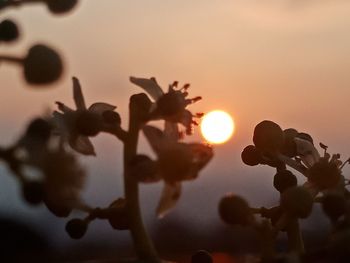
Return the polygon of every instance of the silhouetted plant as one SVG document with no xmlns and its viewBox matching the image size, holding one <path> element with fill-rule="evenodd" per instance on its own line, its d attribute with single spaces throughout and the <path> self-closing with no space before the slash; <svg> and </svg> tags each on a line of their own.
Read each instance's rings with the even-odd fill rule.
<svg viewBox="0 0 350 263">
<path fill-rule="evenodd" d="M 339 154 L 330 155 L 327 151 L 328 147 L 320 142 L 320 148 L 324 150 L 323 157 L 314 145 L 314 141 L 308 133 L 301 133 L 292 128 L 284 130 L 277 124 L 271 121 L 266 120 L 261 122 L 255 127 L 253 138 L 254 145 L 250 145 L 244 148 L 241 156 L 244 163 L 250 166 L 267 165 L 276 169 L 276 173 L 273 179 L 273 186 L 280 194 L 280 205 L 270 208 L 253 208 L 241 197 L 231 194 L 222 198 L 219 205 L 219 213 L 223 221 L 231 225 L 249 225 L 254 227 L 262 237 L 262 261 L 273 262 L 282 256 L 275 253 L 274 243 L 278 232 L 285 231 L 288 237 L 289 251 L 303 256 L 304 260 L 311 260 L 309 255 L 305 254 L 303 241 L 298 220 L 309 216 L 314 202 L 321 202 L 324 211 L 334 226 L 335 236 L 343 235 L 343 231 L 339 231 L 339 222 L 349 222 L 349 193 L 346 187 L 348 181 L 342 174 L 342 169 L 349 159 L 342 163 Z M 297 177 L 286 167 L 288 166 L 305 176 L 306 182 L 298 187 Z M 343 240 L 335 245 L 333 240 L 329 248 L 325 248 L 329 258 L 333 257 L 334 249 L 340 244 L 344 246 Z M 256 221 L 252 214 L 257 214 L 269 220 L 260 222 Z M 344 224 L 346 229 L 350 229 L 348 224 Z M 296 262 L 303 259 L 298 257 Z"/>
<path fill-rule="evenodd" d="M 174 207 L 181 195 L 181 182 L 197 178 L 200 171 L 209 161 L 213 155 L 212 147 L 199 143 L 187 143 L 180 141 L 184 134 L 179 131 L 178 123 L 184 125 L 188 134 L 196 123 L 193 119 L 199 115 L 194 116 L 185 107 L 199 99 L 186 99 L 188 86 L 184 89 L 177 89 L 176 85 L 172 85 L 168 93 L 163 93 L 154 79 L 145 79 L 131 78 L 133 82 L 139 85 L 151 94 L 159 93 L 158 99 L 153 103 L 144 93 L 131 96 L 129 107 L 130 113 L 129 128 L 126 132 L 121 126 L 121 119 L 114 106 L 103 102 L 97 102 L 87 108 L 78 79 L 73 77 L 73 96 L 76 107 L 75 111 L 61 102 L 56 102 L 60 112 L 54 111 L 52 117 L 37 118 L 30 122 L 22 137 L 13 146 L 0 150 L 0 158 L 4 160 L 22 185 L 23 199 L 34 206 L 43 202 L 52 213 L 59 217 L 68 217 L 73 209 L 86 212 L 87 216 L 83 219 L 75 218 L 67 222 L 66 230 L 70 237 L 77 239 L 82 238 L 87 231 L 89 223 L 96 219 L 108 220 L 111 226 L 117 230 L 130 230 L 133 237 L 137 254 L 140 259 L 158 263 L 159 259 L 143 225 L 139 204 L 138 184 L 164 181 L 164 187 L 157 210 L 158 217 L 162 217 Z M 85 179 L 85 173 L 70 150 L 86 155 L 96 155 L 94 147 L 89 138 L 97 135 L 102 132 L 112 134 L 124 143 L 124 180 L 125 197 L 118 199 L 105 208 L 94 208 L 80 199 L 80 193 L 83 187 Z M 138 136 L 140 131 L 143 131 L 152 148 L 157 153 L 157 160 L 153 160 L 146 155 L 137 155 Z M 41 173 L 40 179 L 32 180 L 25 172 L 26 165 L 36 169 Z M 148 124 L 151 120 L 165 120 L 165 126 L 164 131 Z M 171 110 L 167 109 L 166 105 L 159 106 L 164 97 L 167 101 Z"/>
</svg>

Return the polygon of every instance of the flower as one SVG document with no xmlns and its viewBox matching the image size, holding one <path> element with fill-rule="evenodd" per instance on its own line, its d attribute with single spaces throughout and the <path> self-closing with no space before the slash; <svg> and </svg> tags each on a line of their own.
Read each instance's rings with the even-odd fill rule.
<svg viewBox="0 0 350 263">
<path fill-rule="evenodd" d="M 199 143 L 184 143 L 178 142 L 179 138 L 179 134 L 177 125 L 167 121 L 165 124 L 165 128 L 164 132 L 155 127 L 147 125 L 142 129 L 152 148 L 158 157 L 157 162 L 157 171 L 158 177 L 164 180 L 164 186 L 157 210 L 157 214 L 159 218 L 163 217 L 169 210 L 175 206 L 181 195 L 181 181 L 192 180 L 198 177 L 199 171 L 209 162 L 213 155 L 213 151 L 210 146 Z"/>
<path fill-rule="evenodd" d="M 50 211 L 59 216 L 68 216 L 72 208 L 81 204 L 80 199 L 80 192 L 84 185 L 86 175 L 84 171 L 73 154 L 66 152 L 62 147 L 57 149 L 48 151 L 45 158 L 39 167 L 44 176 L 43 186 L 44 190 L 44 202 Z"/>
<path fill-rule="evenodd" d="M 187 99 L 188 93 L 187 91 L 190 86 L 189 84 L 185 84 L 181 89 L 177 89 L 178 83 L 177 81 L 170 85 L 167 93 L 164 92 L 157 82 L 155 78 L 142 78 L 130 77 L 130 81 L 134 84 L 140 87 L 146 91 L 155 101 L 150 113 L 149 118 L 154 120 L 159 119 L 163 119 L 170 122 L 176 123 L 180 123 L 185 126 L 187 134 L 192 134 L 192 125 L 197 125 L 197 122 L 193 119 L 196 117 L 201 117 L 204 115 L 202 113 L 198 113 L 194 115 L 188 110 L 186 108 L 188 105 L 202 99 L 198 97 Z"/>
<path fill-rule="evenodd" d="M 87 109 L 78 78 L 73 77 L 73 95 L 76 106 L 76 110 L 72 109 L 60 102 L 56 102 L 58 109 L 62 112 L 54 111 L 53 116 L 54 121 L 57 127 L 56 131 L 63 139 L 67 141 L 72 148 L 78 152 L 85 155 L 96 155 L 92 143 L 88 137 L 97 135 L 107 125 L 111 125 L 111 121 L 118 121 L 117 125 L 120 125 L 120 118 L 110 118 L 116 115 L 120 116 L 115 112 L 116 106 L 101 102 L 94 103 Z"/>
</svg>

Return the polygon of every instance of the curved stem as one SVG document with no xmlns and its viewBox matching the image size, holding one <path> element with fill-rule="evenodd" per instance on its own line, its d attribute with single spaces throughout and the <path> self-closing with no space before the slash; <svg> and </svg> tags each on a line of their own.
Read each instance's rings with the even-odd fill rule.
<svg viewBox="0 0 350 263">
<path fill-rule="evenodd" d="M 129 168 L 128 167 L 130 162 L 135 156 L 137 151 L 137 147 L 140 125 L 137 116 L 131 106 L 130 111 L 129 128 L 128 135 L 124 142 L 124 188 L 128 214 L 130 225 L 130 229 L 131 233 L 134 243 L 137 254 L 140 259 L 149 262 L 160 262 L 155 249 L 151 240 L 143 224 L 140 208 L 139 199 L 139 194 L 138 183 L 133 177 L 129 176 L 128 172 Z"/>
</svg>

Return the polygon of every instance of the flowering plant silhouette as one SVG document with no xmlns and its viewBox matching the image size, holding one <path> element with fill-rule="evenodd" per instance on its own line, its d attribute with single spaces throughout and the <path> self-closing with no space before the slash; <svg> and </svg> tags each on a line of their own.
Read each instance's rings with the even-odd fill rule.
<svg viewBox="0 0 350 263">
<path fill-rule="evenodd" d="M 325 256 L 331 262 L 345 262 L 346 249 L 339 240 L 339 233 L 344 242 L 344 232 L 339 231 L 339 224 L 344 226 L 344 222 L 349 222 L 349 192 L 347 188 L 348 182 L 342 173 L 342 169 L 349 160 L 341 161 L 340 154 L 330 155 L 327 151 L 327 146 L 320 142 L 320 147 L 324 150 L 323 157 L 315 147 L 313 138 L 307 133 L 300 132 L 292 128 L 282 130 L 280 126 L 274 122 L 265 120 L 255 126 L 253 138 L 254 145 L 246 146 L 241 155 L 243 163 L 250 166 L 267 165 L 277 169 L 273 179 L 273 185 L 280 194 L 280 200 L 279 205 L 269 208 L 262 207 L 258 208 L 250 207 L 247 202 L 241 197 L 231 193 L 223 197 L 219 204 L 219 213 L 223 221 L 231 225 L 249 225 L 254 227 L 261 237 L 262 244 L 261 249 L 263 262 L 280 262 L 277 260 L 288 260 L 282 262 L 316 262 Z M 318 253 L 305 251 L 304 244 L 299 225 L 299 219 L 307 218 L 311 213 L 314 203 L 321 203 L 325 214 L 331 219 L 334 229 L 333 238 L 328 246 L 319 249 Z M 278 232 L 286 232 L 288 238 L 289 254 L 277 254 L 275 247 Z M 296 175 L 286 167 L 292 168 L 304 176 L 306 180 L 303 184 L 298 186 L 298 181 Z M 263 221 L 257 221 L 253 214 L 259 214 Z M 345 229 L 349 229 L 347 224 Z"/>
</svg>

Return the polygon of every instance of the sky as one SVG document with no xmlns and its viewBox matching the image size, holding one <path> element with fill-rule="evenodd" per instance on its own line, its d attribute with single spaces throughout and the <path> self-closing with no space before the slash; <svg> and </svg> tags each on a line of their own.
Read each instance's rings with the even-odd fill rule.
<svg viewBox="0 0 350 263">
<path fill-rule="evenodd" d="M 113 0 L 95 1 L 83 0 L 72 13 L 64 16 L 52 16 L 41 4 L 1 12 L 0 18 L 12 18 L 17 21 L 22 33 L 21 41 L 9 46 L 0 43 L 0 53 L 23 55 L 30 46 L 37 43 L 45 43 L 55 48 L 63 55 L 65 62 L 65 73 L 60 82 L 45 88 L 29 86 L 22 80 L 20 68 L 3 62 L 0 66 L 1 93 L 0 98 L 0 145 L 6 145 L 17 138 L 31 117 L 43 114 L 48 109 L 53 109 L 57 100 L 73 105 L 71 85 L 71 76 L 80 78 L 87 103 L 102 101 L 117 105 L 126 128 L 128 97 L 142 91 L 128 82 L 129 76 L 146 77 L 155 77 L 164 88 L 176 79 L 181 83 L 191 83 L 190 95 L 203 97 L 202 101 L 190 107 L 192 111 L 207 112 L 211 110 L 221 109 L 231 114 L 236 124 L 235 134 L 228 143 L 215 147 L 215 156 L 198 180 L 185 184 L 183 195 L 173 214 L 197 221 L 203 226 L 218 223 L 216 209 L 218 201 L 223 194 L 229 191 L 244 195 L 255 206 L 276 204 L 279 196 L 272 187 L 273 170 L 265 167 L 249 167 L 242 164 L 239 155 L 245 146 L 252 143 L 254 125 L 267 118 L 280 124 L 282 128 L 294 128 L 311 134 L 316 142 L 322 142 L 329 146 L 329 152 L 340 153 L 346 158 L 350 155 L 350 149 L 347 142 L 350 126 L 348 119 L 350 87 L 350 2 L 338 0 L 290 0 L 286 1 L 268 0 L 197 0 L 189 1 L 181 0 L 117 1 Z M 96 205 L 105 205 L 122 193 L 122 170 L 121 155 L 122 145 L 109 136 L 102 135 L 93 140 L 97 150 L 97 158 L 81 158 L 89 174 L 85 198 Z M 29 218 L 39 227 L 45 221 L 53 239 L 63 243 L 71 242 L 63 232 L 64 222 L 51 216 L 44 208 L 29 208 L 23 205 L 18 193 L 18 185 L 6 172 L 6 168 L 0 167 L 1 184 L 7 186 L 0 193 L 0 210 L 10 215 Z M 147 222 L 155 222 L 154 208 L 158 200 L 161 189 L 159 185 L 142 186 L 142 201 Z M 141 137 L 140 151 L 152 153 L 145 140 Z M 198 130 L 191 140 L 202 140 Z M 56 224 L 58 231 L 50 229 L 50 224 Z"/>
</svg>

